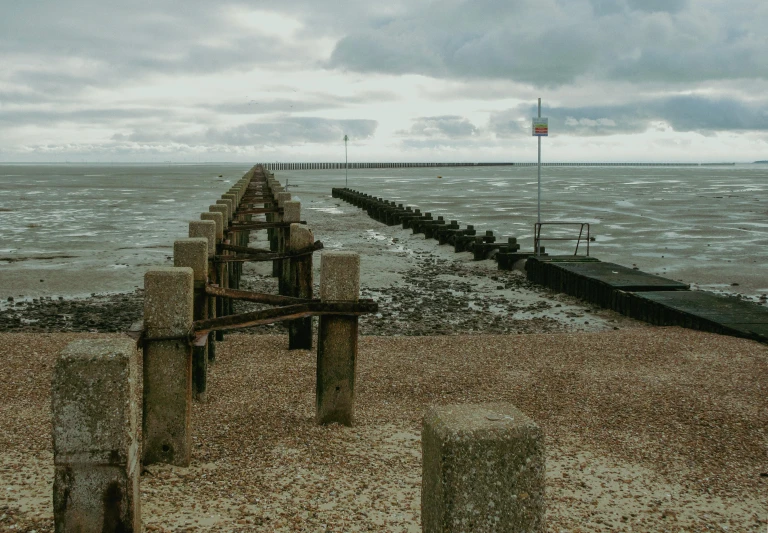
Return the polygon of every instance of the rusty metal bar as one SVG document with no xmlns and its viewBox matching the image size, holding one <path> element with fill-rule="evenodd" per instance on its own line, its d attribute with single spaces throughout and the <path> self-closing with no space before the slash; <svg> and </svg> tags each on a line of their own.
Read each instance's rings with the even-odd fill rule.
<svg viewBox="0 0 768 533">
<path fill-rule="evenodd" d="M 285 296 L 232 289 L 228 289 L 206 285 L 205 292 L 210 295 L 229 298 L 273 305 L 285 305 L 305 303 L 311 302 L 311 300 Z"/>
<path fill-rule="evenodd" d="M 241 253 L 257 255 L 261 254 L 274 253 L 270 250 L 266 249 L 229 245 L 221 245 L 217 247 L 217 251 L 232 251 L 237 253 Z"/>
<path fill-rule="evenodd" d="M 361 300 L 357 302 L 343 302 L 333 303 L 314 301 L 307 303 L 269 309 L 211 319 L 196 321 L 192 324 L 196 335 L 218 330 L 242 328 L 272 323 L 280 321 L 294 320 L 311 316 L 332 315 L 359 315 L 378 312 L 378 304 L 371 300 Z"/>
<path fill-rule="evenodd" d="M 282 208 L 253 208 L 251 209 L 247 209 L 235 211 L 237 215 L 247 215 L 273 213 L 279 213 L 283 211 Z"/>
<path fill-rule="evenodd" d="M 220 245 L 217 250 L 226 251 L 231 251 L 242 254 L 255 255 L 262 255 L 271 254 L 275 255 L 276 253 L 266 249 L 262 249 L 230 245 Z M 315 241 L 312 246 L 293 252 L 287 252 L 279 258 L 284 258 L 302 256 L 323 249 L 323 243 L 320 241 Z"/>
<path fill-rule="evenodd" d="M 250 254 L 244 256 L 241 254 L 236 256 L 224 255 L 216 255 L 212 258 L 214 263 L 233 263 L 256 262 L 263 262 L 286 259 L 308 255 L 310 255 L 317 250 L 322 249 L 322 245 L 318 248 L 311 248 L 298 252 L 288 253 L 270 252 L 266 253 Z"/>
<path fill-rule="evenodd" d="M 247 231 L 264 229 L 275 228 L 285 228 L 290 227 L 291 222 L 259 222 L 255 223 L 250 223 L 234 224 L 228 229 L 224 231 L 227 233 L 234 233 L 242 231 Z M 306 224 L 306 221 L 300 221 L 299 224 Z"/>
<path fill-rule="evenodd" d="M 587 234 L 586 238 L 587 246 L 586 256 L 589 256 L 590 228 L 590 223 L 572 222 L 535 222 L 534 239 L 534 250 L 538 250 L 541 241 L 576 241 L 576 247 L 573 255 L 576 256 L 583 237 L 584 229 L 586 226 Z M 579 236 L 575 238 L 563 238 L 551 237 L 549 238 L 541 237 L 542 225 L 576 225 L 580 226 Z"/>
</svg>

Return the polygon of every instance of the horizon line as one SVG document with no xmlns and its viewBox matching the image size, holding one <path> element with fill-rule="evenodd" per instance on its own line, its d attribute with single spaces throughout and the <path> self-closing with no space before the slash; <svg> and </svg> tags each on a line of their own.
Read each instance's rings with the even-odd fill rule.
<svg viewBox="0 0 768 533">
<path fill-rule="evenodd" d="M 287 166 L 318 167 L 316 168 L 295 168 L 298 169 L 345 169 L 345 162 L 311 161 L 289 161 L 259 162 L 253 163 L 245 161 L 200 161 L 196 162 L 180 161 L 66 161 L 0 161 L 0 165 L 153 165 L 213 165 L 217 164 L 240 165 L 262 165 L 266 167 Z M 455 166 L 537 166 L 538 162 L 518 161 L 513 162 L 473 161 L 437 162 L 433 161 L 360 161 L 348 163 L 348 168 L 352 169 L 373 168 L 393 168 Z M 625 161 L 621 162 L 601 161 L 580 162 L 576 161 L 542 162 L 541 166 L 728 166 L 740 164 L 767 164 L 768 160 L 734 162 L 730 161 L 698 162 L 664 161 Z"/>
</svg>

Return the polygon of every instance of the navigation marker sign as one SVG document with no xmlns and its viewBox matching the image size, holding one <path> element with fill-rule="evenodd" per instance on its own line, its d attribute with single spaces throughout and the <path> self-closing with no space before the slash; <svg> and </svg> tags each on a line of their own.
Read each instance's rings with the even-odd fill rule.
<svg viewBox="0 0 768 533">
<path fill-rule="evenodd" d="M 537 224 L 536 228 L 540 233 L 541 215 L 541 137 L 548 136 L 548 118 L 541 116 L 541 98 L 538 98 L 538 116 L 532 118 L 532 136 L 537 136 L 538 148 L 538 160 L 537 171 L 538 177 L 537 181 L 538 185 L 537 206 Z M 535 255 L 540 257 L 540 242 L 535 236 Z"/>
<path fill-rule="evenodd" d="M 544 117 L 534 117 L 532 120 L 532 135 L 541 137 L 542 136 L 548 136 L 548 118 Z"/>
</svg>

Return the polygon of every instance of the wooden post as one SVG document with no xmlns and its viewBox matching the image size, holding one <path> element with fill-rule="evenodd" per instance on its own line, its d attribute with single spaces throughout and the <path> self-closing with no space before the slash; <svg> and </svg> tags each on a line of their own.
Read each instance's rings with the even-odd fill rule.
<svg viewBox="0 0 768 533">
<path fill-rule="evenodd" d="M 356 366 L 358 346 L 358 316 L 336 316 L 328 315 L 319 317 L 317 350 L 316 421 L 321 424 L 336 422 L 349 426 L 353 424 Z M 320 297 L 323 302 L 357 301 L 359 296 L 360 258 L 356 252 L 324 252 L 321 257 L 321 272 Z"/>
<path fill-rule="evenodd" d="M 190 238 L 174 241 L 174 267 L 188 267 L 193 269 L 194 277 L 193 320 L 201 320 L 207 318 L 207 301 L 205 289 L 208 267 L 208 238 Z M 206 398 L 207 380 L 207 359 L 206 346 L 194 346 L 192 350 L 192 384 L 194 397 L 199 401 L 204 402 Z"/>
<path fill-rule="evenodd" d="M 143 385 L 143 439 L 142 454 L 143 464 L 166 463 L 181 466 L 189 466 L 191 450 L 191 430 L 190 426 L 192 381 L 192 350 L 187 340 L 182 338 L 190 333 L 193 319 L 193 282 L 194 274 L 191 268 L 166 268 L 149 269 L 144 276 L 144 330 L 147 338 L 179 336 L 178 340 L 149 340 L 144 344 Z"/>
<path fill-rule="evenodd" d="M 284 266 L 288 271 L 287 276 L 288 296 L 311 299 L 313 295 L 313 254 L 292 258 L 286 261 Z M 289 349 L 312 349 L 313 345 L 312 316 L 288 322 L 289 334 Z M 312 231 L 304 225 L 292 222 L 290 229 L 290 238 L 287 248 L 288 252 L 294 252 L 311 247 L 314 243 L 314 237 Z"/>
<path fill-rule="evenodd" d="M 70 343 L 56 361 L 51 387 L 54 464 L 53 501 L 55 532 L 88 531 L 114 533 L 137 533 L 141 532 L 138 447 L 138 410 L 136 399 L 138 356 L 135 342 L 127 338 L 81 340 Z"/>
</svg>

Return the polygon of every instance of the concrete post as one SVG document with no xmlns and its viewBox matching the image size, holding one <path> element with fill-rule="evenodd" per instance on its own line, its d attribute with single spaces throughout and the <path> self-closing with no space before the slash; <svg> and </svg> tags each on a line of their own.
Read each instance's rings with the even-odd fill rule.
<svg viewBox="0 0 768 533">
<path fill-rule="evenodd" d="M 237 213 L 238 205 L 237 195 L 231 192 L 222 195 L 222 199 L 230 202 L 231 214 L 233 223 L 238 219 Z M 233 275 L 233 280 L 232 287 L 236 289 L 240 289 L 240 280 L 242 272 L 242 263 L 235 262 L 237 263 L 230 263 L 231 267 L 230 271 Z M 240 232 L 235 234 L 234 235 L 234 239 L 232 244 L 239 246 L 246 246 L 244 239 L 246 235 L 246 232 Z"/>
<path fill-rule="evenodd" d="M 284 270 L 286 271 L 287 289 L 286 294 L 295 297 L 311 299 L 313 295 L 313 258 L 312 253 L 304 256 L 292 258 L 284 262 Z M 289 349 L 312 349 L 313 344 L 312 333 L 312 317 L 289 321 Z M 311 247 L 314 243 L 314 237 L 312 231 L 304 225 L 292 223 L 290 229 L 290 238 L 288 242 L 287 251 L 294 252 Z"/>
<path fill-rule="evenodd" d="M 53 503 L 55 532 L 103 531 L 112 532 L 141 532 L 138 450 L 138 410 L 135 399 L 137 383 L 137 352 L 135 342 L 127 338 L 81 340 L 70 343 L 59 357 L 54 368 L 51 388 L 54 461 Z"/>
<path fill-rule="evenodd" d="M 273 232 L 270 241 L 270 250 L 280 253 L 284 253 L 284 238 L 285 233 L 282 228 L 276 228 Z M 291 197 L 290 193 L 280 192 L 275 195 L 277 207 L 284 209 L 285 202 L 290 201 Z M 279 277 L 281 272 L 281 261 L 273 261 L 273 277 Z M 277 222 L 284 222 L 284 214 L 277 213 L 274 219 Z M 280 247 L 281 243 L 283 244 L 283 248 Z"/>
<path fill-rule="evenodd" d="M 424 416 L 422 434 L 423 469 L 422 488 L 422 532 L 429 533 L 484 531 L 523 532 L 544 532 L 544 484 L 545 458 L 542 432 L 534 422 L 509 403 L 474 405 L 468 404 L 431 407 Z"/>
<path fill-rule="evenodd" d="M 223 243 L 224 218 L 222 212 L 216 212 L 201 213 L 201 220 L 213 220 L 216 225 L 216 244 Z M 209 317 L 214 318 L 222 315 L 223 311 L 223 298 L 217 297 L 209 298 Z M 209 265 L 209 276 L 212 282 L 222 286 L 221 277 L 221 270 L 218 265 L 211 261 Z M 215 341 L 223 340 L 223 333 L 218 331 L 209 336 L 209 340 L 213 340 L 214 344 L 209 344 L 209 363 L 215 362 Z M 215 247 L 212 255 L 215 255 Z"/>
<path fill-rule="evenodd" d="M 236 263 L 226 263 L 228 288 L 238 288 Z M 230 199 L 225 199 L 223 194 L 222 199 L 216 200 L 216 205 L 223 205 L 227 207 L 227 212 L 228 226 L 231 226 L 234 219 L 234 202 Z M 239 239 L 240 233 L 230 233 L 228 237 L 229 239 L 229 244 L 235 245 L 239 245 Z M 232 313 L 232 301 L 228 299 L 227 301 L 229 306 L 227 315 Z M 224 255 L 230 255 L 228 252 Z"/>
<path fill-rule="evenodd" d="M 318 423 L 323 424 L 337 422 L 349 426 L 353 424 L 353 416 L 357 353 L 358 349 L 358 316 L 320 316 L 319 321 L 317 349 L 316 418 Z M 359 296 L 360 258 L 356 252 L 329 252 L 321 254 L 321 272 L 320 297 L 322 302 L 356 302 Z"/>
<path fill-rule="evenodd" d="M 225 206 L 227 211 L 223 211 L 228 227 L 232 221 L 233 213 L 233 209 L 232 202 L 229 200 L 221 199 L 217 199 L 214 205 Z"/>
<path fill-rule="evenodd" d="M 287 270 L 288 260 L 277 259 L 273 261 L 273 270 L 278 273 L 278 292 L 282 295 L 288 295 L 290 290 L 286 285 L 288 278 L 288 272 Z M 282 222 L 287 223 L 299 223 L 301 202 L 288 200 L 283 202 L 283 209 Z M 290 227 L 286 228 L 279 228 L 277 232 L 278 245 L 277 247 L 278 253 L 284 254 L 287 249 L 287 245 L 290 240 Z"/>
<path fill-rule="evenodd" d="M 194 283 L 193 308 L 193 320 L 201 320 L 207 318 L 207 300 L 205 291 L 208 269 L 208 255 L 207 248 L 208 242 L 206 238 L 190 238 L 174 241 L 174 267 L 189 267 L 193 269 Z M 195 399 L 204 402 L 206 398 L 207 378 L 207 354 L 206 345 L 201 346 L 193 346 L 192 353 L 192 386 Z"/>
<path fill-rule="evenodd" d="M 142 454 L 143 464 L 166 463 L 182 466 L 189 466 L 191 447 L 191 432 L 190 423 L 192 383 L 192 349 L 185 338 L 176 340 L 147 341 L 144 348 L 143 385 L 143 439 Z M 166 268 L 149 269 L 144 276 L 144 328 L 147 338 L 182 336 L 190 334 L 193 317 L 193 283 L 194 273 L 191 268 Z"/>
<path fill-rule="evenodd" d="M 219 263 L 217 266 L 217 280 L 220 287 L 225 288 L 230 288 L 228 274 L 229 270 L 226 263 Z M 218 212 L 222 214 L 225 231 L 229 226 L 229 209 L 225 204 L 209 205 L 209 212 Z M 230 314 L 231 301 L 227 298 L 220 298 L 221 304 L 221 310 L 217 310 L 217 316 L 224 316 Z M 217 331 L 217 340 L 223 340 L 223 334 L 219 335 Z M 221 255 L 230 255 L 224 252 L 223 251 Z M 228 242 L 226 238 L 222 242 Z"/>
<path fill-rule="evenodd" d="M 202 220 L 189 222 L 189 238 L 205 238 L 207 241 L 207 279 L 211 281 L 215 280 L 215 275 L 212 271 L 213 264 L 212 261 L 215 254 L 216 240 L 216 224 L 214 220 Z M 209 334 L 204 353 L 205 361 L 201 362 L 197 353 L 196 348 L 193 348 L 193 383 L 196 382 L 195 373 L 204 372 L 207 380 L 207 371 L 208 361 L 215 361 L 215 334 Z M 212 319 L 215 315 L 215 302 L 213 298 L 205 295 L 205 316 Z M 214 215 L 209 212 L 202 215 Z"/>
</svg>

